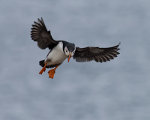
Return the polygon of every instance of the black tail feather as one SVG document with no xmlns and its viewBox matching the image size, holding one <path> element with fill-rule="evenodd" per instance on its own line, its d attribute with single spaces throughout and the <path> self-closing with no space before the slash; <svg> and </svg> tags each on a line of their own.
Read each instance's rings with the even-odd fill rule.
<svg viewBox="0 0 150 120">
<path fill-rule="evenodd" d="M 40 60 L 42 61 L 39 61 L 39 65 L 43 67 L 44 67 L 45 63 L 44 64 L 44 60 Z"/>
<path fill-rule="evenodd" d="M 60 64 L 48 65 L 47 64 L 46 68 L 52 68 L 60 65 L 61 63 Z M 39 65 L 43 67 L 45 66 L 45 60 L 41 60 L 40 62 L 39 60 Z"/>
</svg>

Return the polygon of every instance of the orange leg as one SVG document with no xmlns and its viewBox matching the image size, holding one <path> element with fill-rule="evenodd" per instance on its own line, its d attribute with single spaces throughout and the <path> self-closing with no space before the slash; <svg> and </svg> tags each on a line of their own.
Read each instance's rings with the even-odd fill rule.
<svg viewBox="0 0 150 120">
<path fill-rule="evenodd" d="M 44 66 L 39 73 L 39 74 L 43 74 L 41 73 L 45 72 L 47 63 L 46 62 Z"/>
<path fill-rule="evenodd" d="M 48 71 L 49 77 L 50 78 L 52 78 L 53 80 L 55 72 L 58 67 L 57 65 L 56 67 Z"/>
</svg>

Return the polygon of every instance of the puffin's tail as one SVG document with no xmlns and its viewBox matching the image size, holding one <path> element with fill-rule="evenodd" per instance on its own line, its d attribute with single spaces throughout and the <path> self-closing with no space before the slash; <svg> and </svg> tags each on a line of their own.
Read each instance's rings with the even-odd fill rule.
<svg viewBox="0 0 150 120">
<path fill-rule="evenodd" d="M 39 61 L 39 65 L 43 67 L 44 67 L 45 63 L 44 64 L 44 60 L 40 60 L 42 61 Z"/>
</svg>

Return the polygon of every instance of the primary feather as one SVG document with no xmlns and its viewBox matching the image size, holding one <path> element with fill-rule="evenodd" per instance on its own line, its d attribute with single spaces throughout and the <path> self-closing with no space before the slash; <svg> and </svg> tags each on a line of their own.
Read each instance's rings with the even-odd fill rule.
<svg viewBox="0 0 150 120">
<path fill-rule="evenodd" d="M 50 49 L 51 49 L 57 45 L 58 43 L 58 41 L 55 41 L 52 36 L 50 31 L 48 31 L 42 18 L 37 20 L 39 21 L 38 22 L 34 22 L 33 26 L 32 24 L 31 32 L 31 36 L 32 40 L 36 41 L 38 45 L 41 49 L 44 49 L 48 47 Z"/>
<path fill-rule="evenodd" d="M 118 52 L 120 43 L 117 45 L 112 47 L 106 48 L 93 47 L 89 47 L 81 48 L 77 47 L 74 55 L 73 58 L 76 59 L 77 62 L 86 62 L 94 60 L 97 62 L 102 62 L 111 61 L 109 60 L 116 58 L 114 57 L 118 57 L 116 56 L 121 53 Z"/>
</svg>

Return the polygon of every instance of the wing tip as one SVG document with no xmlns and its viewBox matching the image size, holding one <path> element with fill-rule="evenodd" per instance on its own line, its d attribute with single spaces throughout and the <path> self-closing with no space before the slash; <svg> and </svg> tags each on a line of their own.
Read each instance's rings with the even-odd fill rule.
<svg viewBox="0 0 150 120">
<path fill-rule="evenodd" d="M 47 29 L 44 23 L 44 21 L 42 17 L 41 18 L 37 18 L 37 21 L 34 21 L 33 25 L 32 23 L 31 32 L 31 36 L 32 40 L 37 41 L 38 37 L 38 34 L 43 30 L 47 31 Z"/>
<path fill-rule="evenodd" d="M 44 27 L 47 31 L 44 21 L 42 17 L 41 18 L 37 18 L 37 21 L 34 21 L 34 24 L 32 24 L 32 28 L 30 29 L 37 27 Z"/>
</svg>

